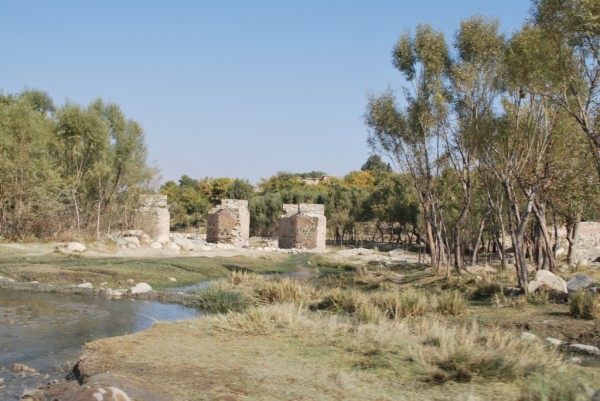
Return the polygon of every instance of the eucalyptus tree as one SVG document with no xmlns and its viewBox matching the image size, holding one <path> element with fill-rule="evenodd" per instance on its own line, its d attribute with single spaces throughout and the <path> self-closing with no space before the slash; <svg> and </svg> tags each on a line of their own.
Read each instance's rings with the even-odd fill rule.
<svg viewBox="0 0 600 401">
<path fill-rule="evenodd" d="M 52 122 L 46 115 L 47 107 L 51 102 L 38 105 L 33 99 L 48 99 L 47 95 L 36 91 L 29 91 L 27 95 L 15 96 L 3 96 L 0 103 L 0 234 L 15 236 L 22 238 L 32 235 L 43 236 L 54 234 L 62 229 L 60 217 L 62 213 L 59 194 L 61 186 L 55 160 L 50 152 L 50 146 L 52 142 Z"/>
<path fill-rule="evenodd" d="M 532 80 L 544 80 L 546 85 L 538 87 L 539 91 L 565 110 L 570 117 L 576 122 L 587 138 L 597 171 L 600 177 L 600 3 L 596 0 L 532 0 L 533 24 L 525 28 L 530 34 L 530 49 L 538 60 L 528 73 Z"/>
<path fill-rule="evenodd" d="M 443 142 L 443 131 L 447 125 L 449 109 L 449 96 L 445 83 L 445 76 L 450 60 L 449 50 L 443 34 L 435 31 L 428 25 L 419 25 L 413 37 L 408 33 L 402 35 L 394 47 L 392 63 L 398 69 L 409 84 L 404 90 L 404 105 L 400 106 L 393 91 L 389 91 L 369 98 L 365 120 L 370 129 L 368 142 L 374 150 L 388 155 L 399 170 L 408 173 L 417 192 L 424 221 L 427 240 L 431 257 L 431 266 L 437 271 L 444 260 L 445 251 L 439 224 L 439 200 L 437 196 L 437 179 L 440 168 L 440 156 L 445 153 Z"/>
<path fill-rule="evenodd" d="M 501 84 L 498 78 L 504 66 L 504 52 L 506 45 L 504 37 L 498 31 L 499 23 L 495 20 L 487 20 L 482 17 L 474 17 L 462 21 L 455 39 L 456 58 L 451 65 L 449 75 L 451 83 L 450 87 L 455 121 L 449 124 L 446 129 L 441 131 L 445 142 L 450 169 L 460 184 L 461 194 L 461 204 L 459 214 L 453 220 L 452 232 L 455 270 L 460 273 L 462 260 L 461 249 L 461 230 L 469 212 L 473 191 L 473 178 L 477 156 L 476 151 L 480 135 L 484 132 L 494 130 L 493 123 L 497 110 L 497 100 L 501 92 Z"/>
</svg>

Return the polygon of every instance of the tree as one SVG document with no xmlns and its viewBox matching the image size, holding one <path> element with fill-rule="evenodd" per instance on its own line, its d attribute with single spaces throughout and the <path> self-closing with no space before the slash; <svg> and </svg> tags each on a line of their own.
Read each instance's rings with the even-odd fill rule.
<svg viewBox="0 0 600 401">
<path fill-rule="evenodd" d="M 587 137 L 599 177 L 600 175 L 600 5 L 597 0 L 532 0 L 533 26 L 526 27 L 523 32 L 536 39 L 535 44 L 539 49 L 536 53 L 539 57 L 537 67 L 526 71 L 532 81 L 542 80 L 550 84 L 536 88 L 564 110 L 576 122 Z"/>
<path fill-rule="evenodd" d="M 237 178 L 232 181 L 227 191 L 227 197 L 230 199 L 238 199 L 249 200 L 253 196 L 254 192 L 254 187 L 247 181 L 242 180 Z"/>
<path fill-rule="evenodd" d="M 429 25 L 419 25 L 414 36 L 407 34 L 401 36 L 394 49 L 392 62 L 411 86 L 404 91 L 406 107 L 398 108 L 395 95 L 390 91 L 378 96 L 370 96 L 365 120 L 370 130 L 369 143 L 374 150 L 388 155 L 400 170 L 408 173 L 417 192 L 425 225 L 427 242 L 431 256 L 431 266 L 437 271 L 444 260 L 444 244 L 439 225 L 439 200 L 437 196 L 437 178 L 440 166 L 438 162 L 444 151 L 440 145 L 442 140 L 442 130 L 447 126 L 448 108 L 448 93 L 445 87 L 445 73 L 450 62 L 449 51 L 443 34 L 435 31 Z"/>
</svg>

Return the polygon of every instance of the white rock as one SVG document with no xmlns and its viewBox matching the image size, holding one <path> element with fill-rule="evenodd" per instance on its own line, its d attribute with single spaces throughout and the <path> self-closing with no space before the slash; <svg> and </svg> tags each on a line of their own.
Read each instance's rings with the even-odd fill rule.
<svg viewBox="0 0 600 401">
<path fill-rule="evenodd" d="M 533 341 L 537 340 L 537 336 L 529 332 L 522 332 L 521 334 L 521 338 L 525 340 L 532 341 Z"/>
<path fill-rule="evenodd" d="M 125 241 L 128 248 L 136 249 L 140 247 L 140 242 L 138 238 L 138 237 L 133 236 L 129 236 L 127 237 L 123 237 L 123 241 Z"/>
<path fill-rule="evenodd" d="M 553 346 L 559 347 L 560 346 L 563 344 L 563 340 L 562 342 L 561 340 L 549 337 L 548 336 L 545 340 L 547 343 Z"/>
<path fill-rule="evenodd" d="M 172 242 L 167 242 L 163 247 L 163 249 L 171 251 L 180 251 L 180 247 L 176 244 Z"/>
<path fill-rule="evenodd" d="M 66 244 L 64 248 L 69 252 L 84 252 L 86 249 L 86 247 L 82 244 L 78 242 L 70 242 Z"/>
<path fill-rule="evenodd" d="M 93 287 L 92 283 L 88 282 L 87 282 L 77 285 L 77 287 L 82 288 L 91 288 L 89 289 L 93 288 Z"/>
<path fill-rule="evenodd" d="M 578 268 L 582 268 L 589 267 L 590 263 L 588 262 L 590 261 L 585 258 L 582 258 L 578 260 L 577 265 Z"/>
<path fill-rule="evenodd" d="M 127 279 L 127 283 L 131 286 L 133 286 L 135 282 L 135 280 L 131 279 Z"/>
<path fill-rule="evenodd" d="M 237 248 L 233 245 L 232 244 L 218 243 L 217 245 L 216 243 L 216 248 L 219 249 L 224 249 L 228 250 L 231 249 L 235 249 Z"/>
<path fill-rule="evenodd" d="M 102 282 L 98 285 L 102 286 L 102 287 L 107 285 L 109 283 L 107 282 Z"/>
<path fill-rule="evenodd" d="M 577 344 L 570 344 L 568 348 L 569 348 L 570 351 L 574 352 L 587 354 L 595 356 L 600 356 L 600 349 L 597 347 L 591 345 L 579 344 L 575 343 Z"/>
<path fill-rule="evenodd" d="M 567 286 L 566 281 L 547 270 L 541 269 L 536 272 L 535 281 L 542 283 L 545 288 L 551 289 L 560 292 L 567 293 Z M 540 287 L 538 286 L 532 291 L 528 291 L 531 293 L 538 289 Z"/>
<path fill-rule="evenodd" d="M 169 281 L 174 282 L 178 281 L 177 280 L 177 279 L 173 277 L 169 277 Z"/>
<path fill-rule="evenodd" d="M 31 280 L 30 284 L 38 284 L 40 283 L 36 280 L 32 281 Z"/>
<path fill-rule="evenodd" d="M 194 243 L 186 238 L 180 237 L 175 237 L 174 236 L 173 241 L 176 245 L 180 247 L 181 250 L 186 251 L 193 251 L 194 249 Z"/>
<path fill-rule="evenodd" d="M 208 245 L 204 245 L 199 248 L 200 251 L 212 251 L 213 249 L 214 248 Z"/>
<path fill-rule="evenodd" d="M 132 294 L 144 293 L 152 291 L 152 287 L 146 283 L 139 283 L 134 286 L 135 287 L 130 288 L 129 292 Z"/>
<path fill-rule="evenodd" d="M 149 244 L 149 247 L 152 249 L 161 249 L 162 247 L 162 245 L 158 242 L 153 242 Z"/>
</svg>

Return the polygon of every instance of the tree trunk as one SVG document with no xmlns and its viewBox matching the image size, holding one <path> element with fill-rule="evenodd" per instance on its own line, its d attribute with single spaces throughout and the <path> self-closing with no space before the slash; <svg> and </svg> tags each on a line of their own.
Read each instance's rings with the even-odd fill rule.
<svg viewBox="0 0 600 401">
<path fill-rule="evenodd" d="M 547 229 L 546 212 L 546 207 L 545 202 L 534 202 L 533 211 L 539 223 L 539 227 L 542 238 L 544 242 L 544 247 L 545 251 L 542 256 L 547 260 L 549 267 L 550 272 L 556 272 L 556 261 L 554 255 L 552 251 L 552 245 L 551 241 L 550 236 Z"/>
<path fill-rule="evenodd" d="M 478 252 L 481 242 L 483 232 L 485 227 L 485 223 L 486 219 L 484 217 L 481 221 L 477 237 L 474 245 L 473 252 L 471 260 L 471 265 L 476 265 L 477 263 Z"/>
<path fill-rule="evenodd" d="M 579 234 L 579 220 L 572 222 L 568 222 L 566 227 L 567 231 L 567 239 L 569 246 L 568 248 L 567 261 L 569 267 L 575 267 L 577 262 L 576 258 L 577 252 L 577 245 Z"/>
</svg>

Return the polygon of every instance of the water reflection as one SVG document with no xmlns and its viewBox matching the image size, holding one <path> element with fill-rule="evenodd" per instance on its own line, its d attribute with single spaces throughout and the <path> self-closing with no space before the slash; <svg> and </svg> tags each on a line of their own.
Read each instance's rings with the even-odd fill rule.
<svg viewBox="0 0 600 401">
<path fill-rule="evenodd" d="M 62 294 L 31 293 L 3 290 L 0 293 L 0 366 L 9 366 L 15 363 L 24 363 L 39 370 L 48 370 L 78 358 L 83 344 L 97 339 L 136 332 L 148 328 L 156 321 L 173 321 L 200 316 L 198 311 L 178 305 L 146 301 L 136 301 L 128 299 L 116 300 L 108 300 L 98 297 L 90 297 Z"/>
</svg>

